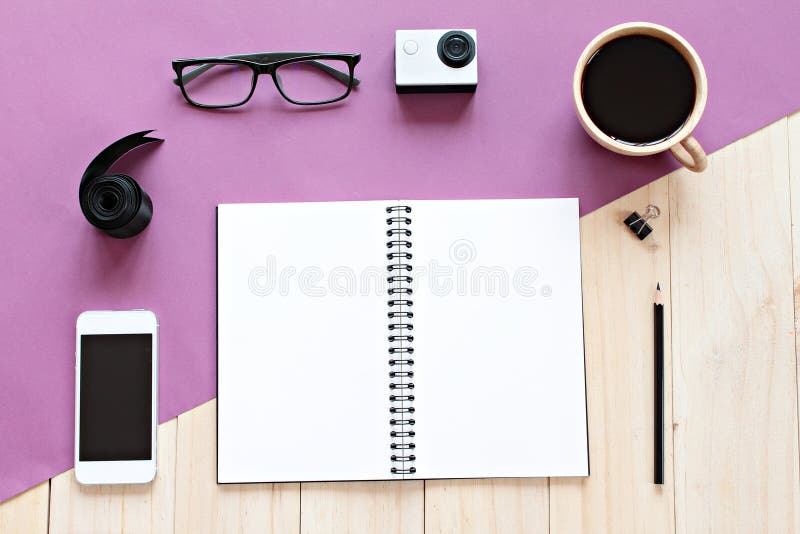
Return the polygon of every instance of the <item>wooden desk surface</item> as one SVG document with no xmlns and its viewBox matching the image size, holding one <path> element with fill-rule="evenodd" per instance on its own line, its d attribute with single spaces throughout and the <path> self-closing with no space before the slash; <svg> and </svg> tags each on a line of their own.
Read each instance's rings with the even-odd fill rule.
<svg viewBox="0 0 800 534">
<path fill-rule="evenodd" d="M 159 426 L 158 478 L 151 486 L 80 487 L 68 471 L 0 505 L 0 533 L 121 532 L 244 532 L 301 533 L 356 532 L 411 534 L 420 533 L 487 533 L 800 532 L 800 469 L 798 455 L 798 393 L 795 316 L 800 309 L 800 231 L 794 227 L 800 220 L 800 113 L 780 120 L 712 155 L 704 176 L 677 171 L 584 217 L 581 221 L 591 476 L 585 479 L 550 479 L 216 486 L 214 400 Z M 657 280 L 665 290 L 667 355 L 666 444 L 665 485 L 652 485 L 652 294 Z M 619 222 L 633 210 L 640 210 L 652 201 L 662 209 L 653 235 L 641 243 Z"/>
</svg>

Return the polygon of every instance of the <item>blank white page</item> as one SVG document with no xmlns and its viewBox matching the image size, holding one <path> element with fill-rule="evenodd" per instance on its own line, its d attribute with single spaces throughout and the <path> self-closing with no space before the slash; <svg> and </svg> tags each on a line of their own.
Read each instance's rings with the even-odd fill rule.
<svg viewBox="0 0 800 534">
<path fill-rule="evenodd" d="M 386 298 L 386 202 L 344 202 L 331 203 L 219 205 L 218 214 L 218 482 L 271 482 L 323 480 L 360 480 L 390 478 Z"/>
<path fill-rule="evenodd" d="M 456 201 L 406 201 L 413 209 L 414 316 L 415 478 L 588 476 L 588 463 L 578 208 L 577 198 L 541 200 Z"/>
</svg>

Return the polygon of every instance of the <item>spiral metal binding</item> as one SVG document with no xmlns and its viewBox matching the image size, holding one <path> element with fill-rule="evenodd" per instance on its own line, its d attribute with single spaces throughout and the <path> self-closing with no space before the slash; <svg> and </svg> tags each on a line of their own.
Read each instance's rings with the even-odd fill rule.
<svg viewBox="0 0 800 534">
<path fill-rule="evenodd" d="M 388 307 L 389 376 L 390 402 L 391 471 L 392 475 L 413 475 L 416 471 L 414 464 L 416 459 L 413 427 L 415 423 L 414 417 L 413 370 L 414 361 L 410 356 L 415 352 L 411 345 L 414 339 L 412 319 L 414 314 L 410 309 L 413 305 L 411 284 L 414 280 L 411 275 L 412 267 L 408 261 L 412 259 L 411 222 L 410 214 L 412 210 L 410 206 L 391 206 L 386 208 L 387 261 Z"/>
</svg>

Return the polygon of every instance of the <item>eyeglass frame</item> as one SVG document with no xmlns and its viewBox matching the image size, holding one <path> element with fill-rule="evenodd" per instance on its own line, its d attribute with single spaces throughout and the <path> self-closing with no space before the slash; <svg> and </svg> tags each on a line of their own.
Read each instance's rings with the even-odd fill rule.
<svg viewBox="0 0 800 534">
<path fill-rule="evenodd" d="M 244 105 L 253 97 L 259 75 L 265 74 L 270 75 L 281 96 L 292 104 L 304 106 L 329 104 L 345 99 L 361 82 L 354 74 L 354 70 L 361 58 L 361 53 L 351 54 L 303 52 L 267 52 L 261 53 L 190 59 L 176 59 L 171 62 L 176 75 L 173 83 L 179 86 L 187 103 L 202 108 L 211 109 L 230 108 Z M 205 70 L 201 67 L 186 74 L 182 72 L 188 67 L 212 63 L 221 64 L 242 65 L 250 68 L 253 73 L 250 91 L 246 98 L 237 103 L 216 105 L 196 102 L 189 97 L 184 85 L 211 68 L 210 64 Z M 346 92 L 339 97 L 319 102 L 300 102 L 289 97 L 284 91 L 276 73 L 281 66 L 293 63 L 313 61 L 315 60 L 340 60 L 346 62 L 350 71 L 346 73 L 321 62 L 315 62 L 314 65 L 343 83 L 347 84 Z"/>
</svg>

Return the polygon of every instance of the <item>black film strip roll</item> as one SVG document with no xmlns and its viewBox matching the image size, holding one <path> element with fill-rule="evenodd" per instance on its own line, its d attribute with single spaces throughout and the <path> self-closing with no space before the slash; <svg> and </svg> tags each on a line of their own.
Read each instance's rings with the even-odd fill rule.
<svg viewBox="0 0 800 534">
<path fill-rule="evenodd" d="M 414 411 L 413 332 L 412 267 L 410 262 L 412 258 L 411 223 L 411 208 L 407 206 L 391 206 L 386 208 L 387 218 L 387 259 L 389 354 L 390 401 L 391 473 L 395 475 L 410 475 L 416 472 L 414 465 L 416 459 L 415 450 Z"/>
<path fill-rule="evenodd" d="M 115 161 L 131 150 L 145 144 L 162 141 L 162 139 L 147 137 L 152 129 L 127 136 L 115 142 L 102 151 L 89 165 L 82 177 L 79 188 L 79 198 L 81 210 L 89 223 L 115 238 L 126 238 L 134 236 L 146 228 L 152 218 L 153 208 L 151 199 L 133 177 L 123 174 L 105 174 Z"/>
</svg>

